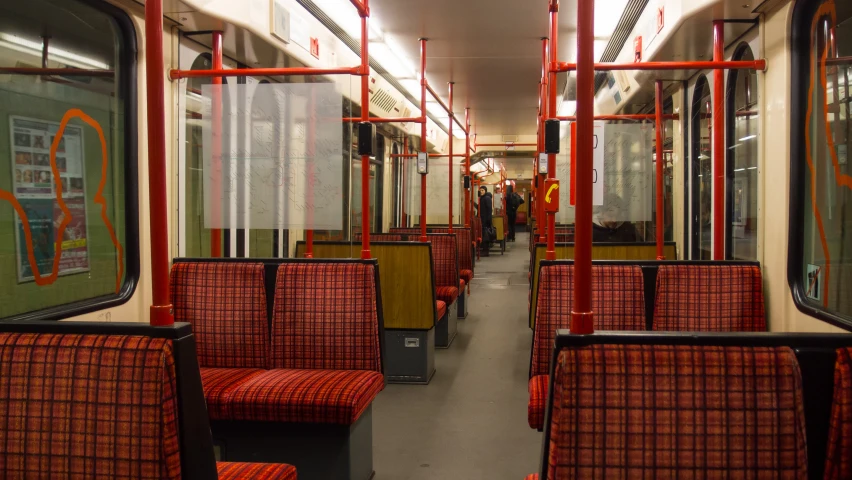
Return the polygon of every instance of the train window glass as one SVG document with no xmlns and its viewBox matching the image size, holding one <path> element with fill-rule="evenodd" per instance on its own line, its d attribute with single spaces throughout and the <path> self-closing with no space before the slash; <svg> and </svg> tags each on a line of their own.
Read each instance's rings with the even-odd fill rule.
<svg viewBox="0 0 852 480">
<path fill-rule="evenodd" d="M 185 255 L 189 257 L 210 257 L 211 253 L 212 230 L 205 227 L 204 216 L 203 167 L 203 106 L 202 87 L 213 83 L 210 77 L 187 78 L 186 101 L 186 168 L 184 179 L 186 190 L 186 204 L 183 209 L 185 234 Z M 212 69 L 212 58 L 209 53 L 197 55 L 191 66 L 192 70 Z M 223 89 L 223 116 L 227 118 L 230 105 L 227 89 Z M 224 246 L 230 236 L 228 230 L 219 230 L 220 244 Z M 222 84 L 227 85 L 233 78 L 222 78 Z M 223 134 L 224 142 L 228 142 L 231 135 Z M 223 128 L 229 128 L 226 123 Z"/>
<path fill-rule="evenodd" d="M 138 275 L 135 158 L 136 147 L 135 100 L 135 39 L 130 20 L 124 13 L 106 4 L 69 0 L 33 0 L 0 3 L 0 196 L 0 318 L 59 319 L 96 310 L 124 302 L 132 295 Z"/>
<path fill-rule="evenodd" d="M 838 320 L 848 325 L 852 319 L 852 226 L 852 173 L 849 162 L 849 152 L 852 147 L 852 125 L 850 115 L 850 85 L 852 73 L 852 6 L 849 2 L 811 1 L 799 6 L 795 18 L 793 79 L 799 84 L 793 88 L 794 100 L 792 177 L 794 202 L 791 229 L 791 281 L 797 303 L 831 320 Z"/>
<path fill-rule="evenodd" d="M 726 223 L 727 233 L 727 258 L 741 260 L 757 260 L 758 180 L 758 137 L 759 129 L 757 72 L 753 70 L 731 70 L 729 74 L 727 107 L 726 109 L 729 141 L 727 167 L 728 171 L 727 206 L 726 218 L 731 219 Z M 747 44 L 743 44 L 735 52 L 733 60 L 754 60 L 753 53 Z"/>
<path fill-rule="evenodd" d="M 692 259 L 701 260 L 711 260 L 712 228 L 712 162 L 711 139 L 711 117 L 712 113 L 711 90 L 706 77 L 701 75 L 696 83 L 693 94 L 691 122 L 692 128 L 692 185 L 691 189 L 692 195 Z"/>
</svg>

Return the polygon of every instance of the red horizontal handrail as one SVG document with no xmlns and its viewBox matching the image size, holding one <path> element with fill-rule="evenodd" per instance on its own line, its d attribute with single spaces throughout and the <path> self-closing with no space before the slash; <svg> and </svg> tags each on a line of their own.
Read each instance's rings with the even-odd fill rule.
<svg viewBox="0 0 852 480">
<path fill-rule="evenodd" d="M 649 62 L 627 63 L 594 63 L 594 70 L 599 71 L 627 71 L 631 70 L 642 71 L 687 70 L 721 69 L 732 70 L 743 69 L 766 70 L 766 61 L 762 59 L 751 61 L 696 61 L 674 62 Z M 568 72 L 576 70 L 576 63 L 558 62 L 551 64 L 551 72 Z"/>
<path fill-rule="evenodd" d="M 189 70 L 182 70 L 172 69 L 169 73 L 169 78 L 173 80 L 184 78 L 227 77 L 246 76 L 281 76 L 304 75 L 335 75 L 339 74 L 358 75 L 362 75 L 360 66 L 356 67 L 332 68 L 249 68 L 227 69 Z"/>
</svg>

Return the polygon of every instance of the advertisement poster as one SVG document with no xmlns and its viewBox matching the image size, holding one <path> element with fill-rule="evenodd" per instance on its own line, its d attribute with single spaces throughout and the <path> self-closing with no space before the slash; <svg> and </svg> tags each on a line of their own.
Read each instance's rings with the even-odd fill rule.
<svg viewBox="0 0 852 480">
<path fill-rule="evenodd" d="M 49 275 L 52 269 L 57 232 L 65 216 L 56 199 L 57 188 L 61 185 L 63 199 L 72 217 L 61 237 L 62 252 L 59 266 L 59 275 L 89 271 L 85 176 L 83 150 L 83 133 L 81 127 L 67 125 L 57 149 L 56 162 L 59 178 L 54 178 L 50 161 L 50 148 L 59 127 L 59 123 L 11 115 L 10 120 L 13 179 L 13 192 L 27 215 L 32 235 L 32 247 L 39 275 Z M 27 243 L 21 218 L 16 213 L 16 247 L 19 283 L 34 280 L 34 273 L 30 264 Z"/>
</svg>

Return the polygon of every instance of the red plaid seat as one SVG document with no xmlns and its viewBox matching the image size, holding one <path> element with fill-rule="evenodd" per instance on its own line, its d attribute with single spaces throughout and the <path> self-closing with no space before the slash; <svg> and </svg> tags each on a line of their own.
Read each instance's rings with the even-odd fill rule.
<svg viewBox="0 0 852 480">
<path fill-rule="evenodd" d="M 539 476 L 539 474 L 535 473 L 537 474 L 531 474 L 524 478 L 526 479 L 523 480 L 538 480 Z"/>
<path fill-rule="evenodd" d="M 264 282 L 264 265 L 259 263 L 215 262 L 177 262 L 172 267 L 170 284 L 175 320 L 191 323 L 197 342 L 198 362 L 203 367 L 266 368 L 269 348 L 269 331 L 266 296 Z"/>
<path fill-rule="evenodd" d="M 847 480 L 852 479 L 852 348 L 841 348 L 837 352 L 834 375 L 834 388 L 827 447 L 824 480 Z"/>
<path fill-rule="evenodd" d="M 439 300 L 444 302 L 448 304 L 453 304 L 459 296 L 459 289 L 455 287 L 449 286 L 436 286 L 436 296 Z"/>
<path fill-rule="evenodd" d="M 0 389 L 0 413 L 6 420 L 0 430 L 4 446 L 0 459 L 5 478 L 91 478 L 180 479 L 182 474 L 178 433 L 178 403 L 174 356 L 171 340 L 141 336 L 1 333 L 0 341 L 0 383 L 16 387 Z M 220 478 L 234 479 L 295 480 L 295 469 L 290 465 L 219 464 Z M 256 475 L 230 475 L 226 472 L 256 472 Z"/>
<path fill-rule="evenodd" d="M 704 478 L 709 477 L 807 479 L 806 443 L 801 376 L 794 352 L 786 347 L 720 347 L 645 345 L 595 345 L 561 350 L 556 363 L 548 467 L 548 479 Z"/>
<path fill-rule="evenodd" d="M 474 273 L 473 270 L 463 269 L 461 270 L 460 270 L 459 274 L 461 278 L 468 286 L 474 277 Z"/>
<path fill-rule="evenodd" d="M 653 319 L 653 329 L 660 331 L 729 331 L 734 332 L 767 331 L 760 267 L 747 265 L 661 265 L 657 277 L 655 309 Z"/>
<path fill-rule="evenodd" d="M 465 282 L 465 284 L 469 285 L 474 276 L 473 268 L 471 228 L 463 227 L 453 227 L 453 234 L 456 235 L 456 240 L 458 260 L 459 275 Z M 430 232 L 437 233 L 449 233 L 449 228 L 432 228 Z"/>
<path fill-rule="evenodd" d="M 283 264 L 278 268 L 272 328 L 272 349 L 271 362 L 273 368 L 298 369 L 368 370 L 382 372 L 378 325 L 377 296 L 374 266 L 366 263 L 309 262 Z"/>
<path fill-rule="evenodd" d="M 201 368 L 201 377 L 209 418 L 216 420 L 220 419 L 226 420 L 231 418 L 230 401 L 231 395 L 235 389 L 252 378 L 266 371 L 261 369 L 225 368 Z"/>
<path fill-rule="evenodd" d="M 217 462 L 218 480 L 297 480 L 297 476 L 295 467 L 284 464 L 239 463 L 229 462 Z"/>
<path fill-rule="evenodd" d="M 531 428 L 541 430 L 543 427 L 548 385 L 549 379 L 549 375 L 536 375 L 531 378 L 528 387 L 530 399 L 528 405 L 528 422 Z"/>
<path fill-rule="evenodd" d="M 230 393 L 230 419 L 252 421 L 307 423 L 323 423 L 349 425 L 354 424 L 384 386 L 383 375 L 378 372 L 366 370 L 327 370 L 277 369 L 264 372 L 243 383 Z"/>
<path fill-rule="evenodd" d="M 592 303 L 596 330 L 628 330 L 632 331 L 645 330 L 644 281 L 640 266 L 634 265 L 593 265 L 593 296 Z M 556 329 L 569 329 L 573 300 L 574 269 L 572 264 L 543 265 L 540 271 L 532 356 L 530 374 L 531 378 L 548 375 Z M 532 428 L 543 429 L 543 417 L 533 416 L 534 412 L 544 412 L 544 396 L 534 397 L 531 389 L 528 407 L 528 422 Z"/>
<path fill-rule="evenodd" d="M 447 310 L 447 304 L 444 302 L 440 300 L 436 302 L 437 312 L 437 317 L 439 321 L 446 314 Z"/>
</svg>

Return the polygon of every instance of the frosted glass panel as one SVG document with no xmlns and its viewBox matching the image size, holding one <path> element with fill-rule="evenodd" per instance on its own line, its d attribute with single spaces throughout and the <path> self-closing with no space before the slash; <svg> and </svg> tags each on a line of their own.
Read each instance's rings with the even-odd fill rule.
<svg viewBox="0 0 852 480">
<path fill-rule="evenodd" d="M 448 159 L 437 158 L 439 159 L 429 158 L 429 172 L 426 176 L 427 192 L 427 223 L 448 223 L 449 209 L 449 169 L 450 163 Z M 411 215 L 420 215 L 420 192 L 421 180 L 420 175 L 416 171 L 416 161 L 413 159 L 406 162 L 407 184 L 411 186 L 407 197 L 406 212 Z M 463 180 L 462 165 L 460 160 L 455 160 L 453 174 L 453 221 L 460 224 L 464 213 L 463 197 Z"/>
<path fill-rule="evenodd" d="M 339 230 L 343 229 L 343 174 L 340 164 L 343 150 L 342 129 L 342 97 L 331 83 L 202 85 L 202 113 L 204 164 L 204 219 L 206 228 L 300 229 Z M 239 105 L 252 105 L 251 99 L 258 94 L 267 100 L 268 107 L 225 109 L 218 132 L 214 135 L 212 106 L 226 98 L 237 98 Z"/>
</svg>

